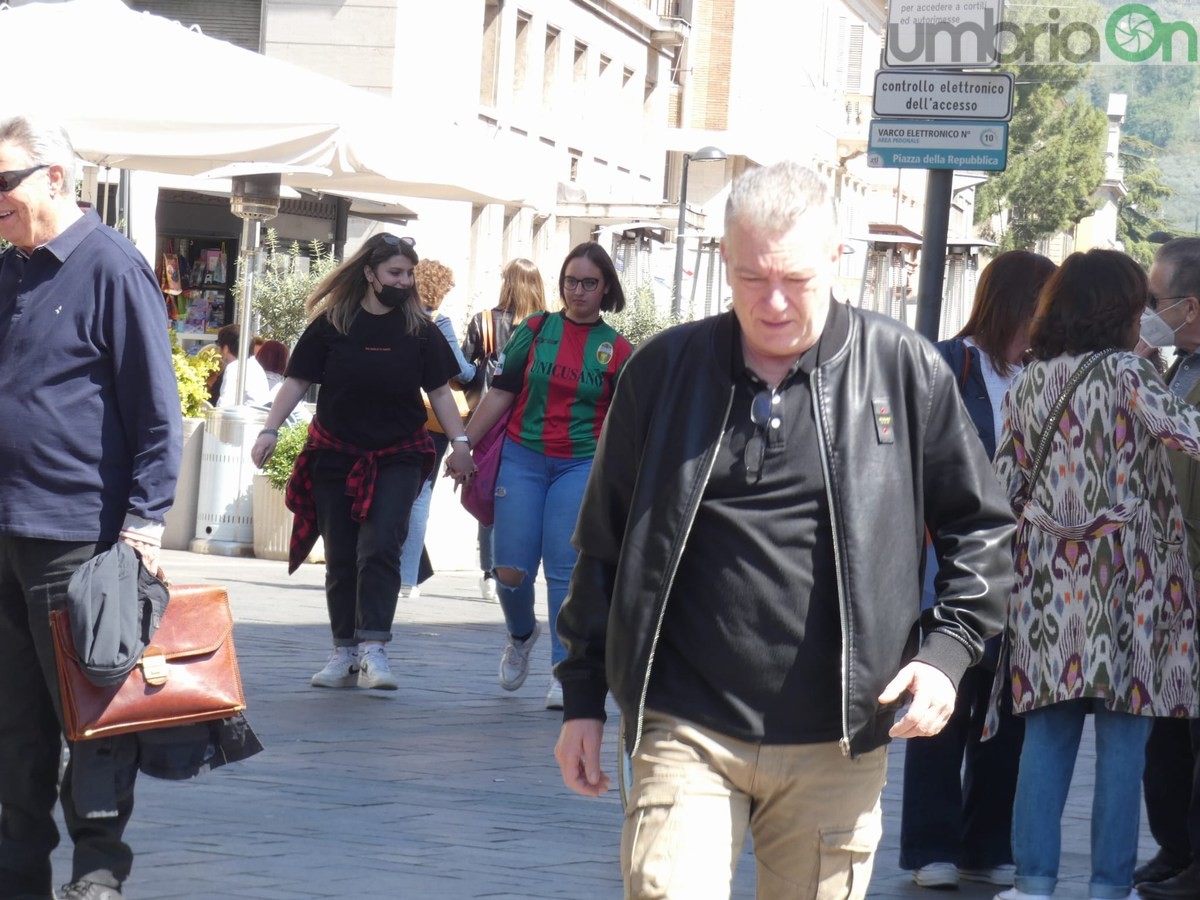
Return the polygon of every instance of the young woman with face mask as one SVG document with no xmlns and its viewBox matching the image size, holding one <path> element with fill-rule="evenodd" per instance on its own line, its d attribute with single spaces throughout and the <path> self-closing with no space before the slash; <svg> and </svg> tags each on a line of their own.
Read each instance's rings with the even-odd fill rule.
<svg viewBox="0 0 1200 900">
<path fill-rule="evenodd" d="M 419 260 L 411 240 L 378 233 L 328 277 L 305 302 L 312 321 L 296 345 L 264 427 L 252 449 L 252 460 L 260 467 L 275 448 L 277 429 L 314 382 L 322 386 L 304 450 L 298 458 L 287 491 L 287 505 L 296 514 L 288 572 L 295 571 L 320 533 L 326 556 L 326 592 L 334 648 L 326 666 L 311 679 L 316 687 L 397 689 L 385 652 L 400 589 L 399 562 L 413 503 L 434 462 L 434 447 L 425 426 L 424 388 L 462 466 L 469 466 L 469 447 L 447 382 L 460 371 L 452 351 L 435 323 L 421 310 L 413 286 L 413 270 Z"/>
</svg>

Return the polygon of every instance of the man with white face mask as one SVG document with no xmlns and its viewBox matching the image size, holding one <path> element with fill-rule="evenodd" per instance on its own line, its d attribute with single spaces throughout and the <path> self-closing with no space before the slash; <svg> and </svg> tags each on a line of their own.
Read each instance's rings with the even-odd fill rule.
<svg viewBox="0 0 1200 900">
<path fill-rule="evenodd" d="M 1200 897 L 1200 720 L 1155 719 L 1147 747 L 1143 784 L 1149 827 L 1160 848 L 1157 855 L 1134 871 L 1134 879 L 1139 895 L 1150 900 L 1173 900 Z M 1155 348 L 1175 347 L 1178 354 L 1165 376 L 1172 393 L 1200 407 L 1200 238 L 1177 238 L 1161 246 L 1149 273 L 1150 303 L 1142 317 L 1141 341 Z M 1188 550 L 1194 576 L 1200 576 L 1200 462 L 1174 452 L 1170 453 L 1188 537 Z"/>
</svg>

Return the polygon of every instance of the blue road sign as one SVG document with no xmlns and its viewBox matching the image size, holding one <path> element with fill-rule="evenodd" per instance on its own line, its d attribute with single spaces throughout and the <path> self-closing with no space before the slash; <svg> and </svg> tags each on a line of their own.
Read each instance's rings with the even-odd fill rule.
<svg viewBox="0 0 1200 900">
<path fill-rule="evenodd" d="M 873 119 L 870 124 L 868 148 L 868 163 L 869 167 L 967 170 L 972 171 L 1004 171 L 1007 163 L 1008 123 L 988 122 Z"/>
</svg>

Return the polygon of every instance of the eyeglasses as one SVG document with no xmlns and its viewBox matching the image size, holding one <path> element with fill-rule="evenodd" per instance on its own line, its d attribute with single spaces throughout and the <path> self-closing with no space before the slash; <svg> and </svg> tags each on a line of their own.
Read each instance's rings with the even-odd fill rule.
<svg viewBox="0 0 1200 900">
<path fill-rule="evenodd" d="M 30 175 L 42 169 L 48 168 L 50 164 L 42 164 L 20 170 L 4 172 L 0 172 L 0 193 L 7 193 L 15 189 Z"/>
<path fill-rule="evenodd" d="M 390 245 L 395 246 L 403 245 L 414 248 L 416 243 L 415 239 L 409 236 L 399 236 L 389 233 L 381 233 L 379 236 L 382 241 Z"/>
<path fill-rule="evenodd" d="M 580 287 L 586 292 L 594 291 L 600 283 L 600 279 L 596 278 L 586 278 L 580 279 L 570 276 L 563 277 L 563 286 L 565 291 L 570 292 L 574 291 Z"/>
<path fill-rule="evenodd" d="M 768 425 L 778 428 L 781 423 L 775 409 L 781 402 L 780 394 L 770 390 L 762 390 L 755 395 L 751 403 L 750 418 L 756 428 L 755 432 L 746 443 L 744 460 L 747 480 L 757 481 L 762 471 L 767 443 L 766 429 Z"/>
</svg>

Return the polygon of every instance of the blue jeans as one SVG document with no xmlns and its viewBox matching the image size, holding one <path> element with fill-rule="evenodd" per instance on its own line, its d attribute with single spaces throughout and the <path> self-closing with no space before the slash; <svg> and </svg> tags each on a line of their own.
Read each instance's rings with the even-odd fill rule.
<svg viewBox="0 0 1200 900">
<path fill-rule="evenodd" d="M 435 481 L 440 476 L 441 464 L 449 443 L 445 435 L 441 433 L 431 432 L 436 454 L 433 470 L 423 484 L 410 512 L 407 536 L 401 550 L 400 579 L 402 587 L 411 587 L 421 582 L 420 565 L 431 505 L 431 496 Z"/>
<path fill-rule="evenodd" d="M 1061 821 L 1087 712 L 1092 711 L 1096 738 L 1096 765 L 1091 826 L 1091 873 L 1088 897 L 1115 900 L 1130 894 L 1137 852 L 1145 745 L 1154 719 L 1150 717 L 1111 712 L 1100 703 L 1076 700 L 1058 703 L 1024 714 L 1026 727 L 1013 814 L 1012 844 L 1016 867 L 1015 888 L 1030 894 L 1051 895 L 1056 888 L 1061 849 Z"/>
<path fill-rule="evenodd" d="M 480 569 L 485 573 L 491 573 L 494 568 L 494 549 L 493 526 L 479 524 L 477 529 Z"/>
<path fill-rule="evenodd" d="M 534 582 L 540 562 L 546 579 L 549 605 L 549 626 L 552 642 L 552 666 L 564 659 L 566 654 L 556 632 L 557 615 L 565 598 L 578 551 L 570 544 L 592 462 L 591 458 L 576 459 L 545 456 L 505 438 L 496 488 L 494 538 L 496 568 L 514 568 L 525 575 L 518 586 L 510 587 L 497 578 L 498 595 L 509 633 L 516 636 L 528 635 L 535 627 Z"/>
</svg>

